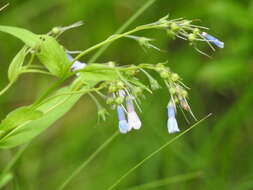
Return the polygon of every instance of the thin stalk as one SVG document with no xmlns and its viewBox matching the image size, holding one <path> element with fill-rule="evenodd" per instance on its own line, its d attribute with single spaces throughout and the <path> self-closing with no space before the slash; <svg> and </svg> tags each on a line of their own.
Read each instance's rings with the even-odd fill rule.
<svg viewBox="0 0 253 190">
<path fill-rule="evenodd" d="M 115 188 L 121 181 L 138 168 L 145 162 L 160 152 L 168 146 L 187 133 L 197 126 L 202 122 L 211 116 L 211 114 L 209 114 L 202 119 L 197 122 L 189 128 L 184 131 L 167 142 L 159 148 L 150 154 L 141 161 L 135 165 L 135 166 L 130 169 L 123 175 L 114 183 L 108 188 L 107 189 L 107 190 L 111 190 Z"/>
<path fill-rule="evenodd" d="M 203 173 L 199 171 L 197 172 L 193 172 L 185 174 L 174 176 L 152 182 L 136 186 L 128 188 L 127 190 L 142 190 L 158 188 L 158 187 L 163 186 L 174 183 L 177 183 L 185 181 L 190 180 L 201 177 L 203 174 Z"/>
<path fill-rule="evenodd" d="M 6 166 L 3 170 L 1 174 L 3 175 L 9 172 L 12 167 L 14 166 L 25 150 L 29 144 L 29 143 L 20 148 L 13 158 L 12 159 Z"/>
<path fill-rule="evenodd" d="M 22 71 L 22 73 L 37 73 L 44 74 L 48 75 L 53 76 L 50 72 L 44 71 L 33 69 L 30 69 Z"/>
<path fill-rule="evenodd" d="M 95 152 L 91 154 L 87 160 L 86 160 L 71 173 L 57 189 L 59 190 L 63 190 L 70 182 L 70 181 L 80 173 L 94 158 L 103 150 L 119 135 L 119 132 L 117 131 L 111 136 L 99 147 L 98 148 Z"/>
<path fill-rule="evenodd" d="M 121 26 L 115 33 L 116 34 L 122 33 L 125 29 L 137 19 L 141 14 L 153 4 L 156 0 L 150 0 L 148 1 L 142 6 Z M 109 47 L 110 43 L 107 44 L 107 45 L 99 49 L 93 57 L 92 55 L 92 58 L 87 62 L 90 63 L 95 62 L 102 53 Z"/>
<path fill-rule="evenodd" d="M 114 42 L 114 41 L 127 36 L 133 33 L 143 30 L 150 29 L 158 27 L 154 25 L 141 25 L 143 26 L 139 26 L 127 32 L 120 34 L 116 34 L 111 36 L 105 40 L 87 49 L 83 51 L 78 55 L 76 56 L 72 62 L 74 62 L 78 60 L 85 55 L 107 44 Z"/>
<path fill-rule="evenodd" d="M 13 82 L 10 82 L 7 86 L 0 91 L 0 97 L 2 95 L 12 86 Z"/>
<path fill-rule="evenodd" d="M 7 4 L 0 8 L 0 12 L 1 11 L 7 7 L 8 5 L 9 7 L 9 3 L 7 3 Z"/>
</svg>

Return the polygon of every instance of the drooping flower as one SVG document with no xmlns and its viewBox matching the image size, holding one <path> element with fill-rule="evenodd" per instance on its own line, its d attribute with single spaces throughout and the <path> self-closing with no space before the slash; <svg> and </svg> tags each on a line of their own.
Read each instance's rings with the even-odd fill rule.
<svg viewBox="0 0 253 190">
<path fill-rule="evenodd" d="M 209 34 L 205 33 L 207 32 L 202 32 L 201 35 L 209 42 L 215 45 L 220 48 L 224 48 L 224 42 L 223 42 L 219 40 L 213 36 Z"/>
<path fill-rule="evenodd" d="M 140 129 L 141 125 L 141 122 L 136 112 L 135 113 L 134 104 L 132 99 L 133 98 L 128 96 L 126 99 L 127 114 L 128 120 L 128 124 L 131 131 L 132 128 L 137 130 Z"/>
<path fill-rule="evenodd" d="M 128 132 L 129 130 L 130 129 L 128 124 L 125 118 L 125 115 L 123 107 L 120 105 L 118 105 L 117 108 L 118 115 L 119 125 L 118 125 L 120 133 L 123 133 L 124 134 Z"/>
<path fill-rule="evenodd" d="M 176 109 L 173 103 L 170 101 L 167 107 L 168 113 L 168 119 L 167 124 L 168 132 L 171 133 L 175 133 L 180 131 L 178 127 L 177 121 L 175 117 L 176 111 Z"/>
</svg>

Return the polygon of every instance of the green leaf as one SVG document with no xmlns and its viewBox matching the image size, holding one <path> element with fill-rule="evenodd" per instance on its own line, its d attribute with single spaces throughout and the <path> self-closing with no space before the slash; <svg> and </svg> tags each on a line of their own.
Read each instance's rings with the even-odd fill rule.
<svg viewBox="0 0 253 190">
<path fill-rule="evenodd" d="M 12 173 L 7 173 L 2 176 L 0 176 L 0 189 L 1 189 L 10 182 L 11 179 L 12 181 L 13 175 Z"/>
<path fill-rule="evenodd" d="M 39 110 L 44 113 L 43 116 L 35 120 L 29 121 L 25 123 L 19 125 L 14 129 L 1 138 L 0 139 L 0 148 L 9 148 L 17 146 L 25 143 L 33 138 L 38 135 L 60 118 L 67 112 L 68 112 L 84 93 L 80 94 L 76 94 L 72 95 L 66 94 L 71 92 L 70 87 L 66 87 L 57 91 L 55 95 L 59 95 L 63 93 L 65 95 L 59 96 L 47 102 L 39 107 L 38 110 Z M 81 90 L 88 90 L 91 88 L 87 87 L 85 87 Z"/>
<path fill-rule="evenodd" d="M 16 27 L 8 26 L 6 26 L 0 25 L 0 31 L 7 33 L 16 37 L 23 41 L 26 45 L 30 47 L 35 48 L 38 46 L 41 41 L 39 38 L 39 36 L 25 29 Z"/>
<path fill-rule="evenodd" d="M 30 109 L 32 108 L 26 107 L 20 107 L 8 114 L 6 118 L 0 123 L 0 132 L 2 133 L 10 130 L 15 128 L 20 125 L 28 121 L 37 119 L 41 117 L 42 117 L 43 113 L 41 111 L 35 110 Z"/>
<path fill-rule="evenodd" d="M 42 35 L 40 38 L 42 39 L 42 41 L 39 47 L 39 51 L 37 54 L 38 57 L 42 64 L 46 66 L 49 71 L 54 75 L 60 77 L 61 77 L 66 74 L 68 68 L 70 68 L 70 66 L 71 62 L 68 59 L 66 53 L 64 49 L 56 40 L 56 39 L 50 36 L 46 35 Z"/>
<path fill-rule="evenodd" d="M 11 82 L 15 81 L 21 72 L 22 70 L 22 66 L 24 62 L 25 58 L 25 57 L 27 54 L 26 49 L 27 51 L 27 47 L 23 47 L 13 59 L 9 67 L 8 73 L 8 77 L 10 81 Z"/>
<path fill-rule="evenodd" d="M 119 78 L 116 70 L 113 68 L 106 65 L 100 64 L 91 64 L 87 66 L 82 70 L 80 70 L 80 80 L 81 80 L 85 83 L 94 82 L 107 81 L 111 81 L 116 80 Z"/>
</svg>

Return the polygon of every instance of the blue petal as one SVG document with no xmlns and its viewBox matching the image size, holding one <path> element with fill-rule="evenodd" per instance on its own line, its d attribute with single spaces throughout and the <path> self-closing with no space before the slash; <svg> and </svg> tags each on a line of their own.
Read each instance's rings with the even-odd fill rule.
<svg viewBox="0 0 253 190">
<path fill-rule="evenodd" d="M 213 36 L 204 32 L 203 31 L 202 35 L 206 40 L 220 48 L 224 48 L 224 42 L 223 42 L 219 40 Z"/>
<path fill-rule="evenodd" d="M 178 126 L 177 122 L 175 118 L 169 118 L 167 122 L 168 132 L 171 133 L 175 133 L 180 131 L 178 127 Z"/>
<path fill-rule="evenodd" d="M 123 133 L 124 134 L 128 132 L 129 130 L 129 126 L 126 120 L 123 120 L 119 121 L 119 129 L 120 133 Z"/>
</svg>

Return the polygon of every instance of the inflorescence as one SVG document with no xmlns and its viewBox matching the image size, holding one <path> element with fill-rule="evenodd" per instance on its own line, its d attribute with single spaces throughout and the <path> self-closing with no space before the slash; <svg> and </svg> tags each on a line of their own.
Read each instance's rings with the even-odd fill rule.
<svg viewBox="0 0 253 190">
<path fill-rule="evenodd" d="M 188 88 L 182 81 L 178 74 L 174 73 L 165 63 L 151 64 L 145 64 L 122 66 L 118 66 L 113 62 L 103 64 L 93 63 L 83 63 L 78 60 L 85 55 L 98 48 L 122 38 L 130 38 L 135 40 L 143 47 L 148 49 L 152 48 L 157 50 L 161 50 L 151 43 L 153 39 L 141 36 L 134 36 L 136 32 L 149 29 L 158 29 L 166 31 L 167 34 L 173 38 L 179 38 L 188 41 L 199 53 L 209 56 L 197 47 L 198 42 L 205 42 L 214 50 L 213 45 L 223 49 L 224 43 L 209 34 L 205 32 L 208 28 L 202 26 L 194 25 L 192 20 L 187 20 L 182 18 L 171 20 L 166 16 L 153 23 L 139 26 L 125 33 L 113 35 L 101 42 L 81 52 L 73 59 L 70 52 L 58 44 L 56 40 L 61 34 L 67 30 L 80 26 L 82 22 L 75 23 L 69 26 L 61 27 L 55 27 L 46 35 L 41 35 L 38 40 L 36 35 L 32 37 L 40 42 L 35 46 L 29 47 L 30 43 L 25 47 L 25 51 L 21 51 L 23 59 L 31 52 L 31 60 L 26 66 L 22 66 L 15 73 L 15 77 L 10 84 L 14 82 L 19 74 L 27 72 L 36 72 L 53 75 L 59 77 L 63 81 L 72 76 L 76 75 L 71 88 L 75 93 L 85 87 L 90 88 L 88 93 L 95 102 L 98 107 L 98 114 L 104 119 L 108 112 L 91 93 L 92 90 L 106 100 L 106 104 L 117 110 L 119 123 L 118 125 L 120 133 L 126 133 L 134 129 L 136 130 L 140 129 L 142 124 L 135 108 L 141 110 L 140 105 L 141 100 L 144 95 L 143 91 L 147 91 L 151 93 L 161 87 L 157 80 L 149 73 L 157 72 L 164 83 L 168 90 L 169 99 L 167 107 L 168 115 L 167 127 L 169 133 L 180 132 L 176 118 L 176 113 L 178 108 L 191 114 L 194 119 L 196 119 L 188 103 Z M 48 71 L 36 69 L 28 70 L 34 66 L 32 64 L 34 56 L 37 56 Z M 146 76 L 150 85 L 143 84 L 138 77 L 140 73 Z M 50 45 L 54 47 L 54 51 L 48 51 L 47 47 Z M 10 85 L 0 92 L 2 95 L 9 87 Z M 99 90 L 107 90 L 107 93 L 103 93 Z"/>
<path fill-rule="evenodd" d="M 119 131 L 124 134 L 132 130 L 136 130 L 140 129 L 142 124 L 135 108 L 141 109 L 139 104 L 145 90 L 151 93 L 155 90 L 161 87 L 157 80 L 147 71 L 149 70 L 157 72 L 160 76 L 168 90 L 169 98 L 167 109 L 168 115 L 167 126 L 169 134 L 170 133 L 180 132 L 176 118 L 176 113 L 178 108 L 183 111 L 189 112 L 192 117 L 196 120 L 187 101 L 188 97 L 188 87 L 184 85 L 179 75 L 171 71 L 169 67 L 167 67 L 165 63 L 151 64 L 145 64 L 125 66 L 117 66 L 112 62 L 103 65 L 105 70 L 109 69 L 114 70 L 117 76 L 115 80 L 111 80 L 101 81 L 99 85 L 107 89 L 108 93 L 105 95 L 100 92 L 99 94 L 106 99 L 106 103 L 112 107 L 112 108 L 117 110 L 119 124 L 118 125 Z M 224 48 L 224 43 L 202 30 L 206 30 L 208 28 L 192 24 L 192 21 L 183 19 L 168 20 L 168 17 L 164 17 L 156 22 L 146 25 L 140 26 L 132 31 L 135 32 L 144 29 L 156 28 L 166 30 L 171 37 L 186 40 L 199 52 L 206 55 L 206 54 L 197 48 L 197 42 L 201 41 L 206 43 L 214 50 L 213 44 L 214 45 L 220 48 Z M 158 50 L 160 49 L 150 43 L 154 39 L 132 35 L 130 31 L 121 36 L 137 40 L 141 46 L 145 48 L 153 48 Z M 87 64 L 75 61 L 72 66 L 72 70 L 76 72 L 77 76 L 85 70 Z M 149 80 L 149 86 L 142 84 L 138 78 L 139 73 L 143 73 Z M 107 113 L 104 108 L 101 109 L 101 104 L 96 100 L 99 109 L 98 114 L 105 118 L 104 114 Z M 68 55 L 70 61 L 74 61 L 72 57 Z M 118 36 L 112 36 L 110 39 Z"/>
</svg>

